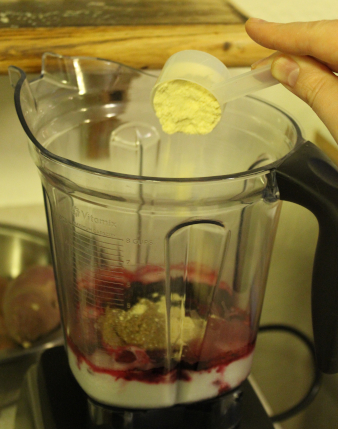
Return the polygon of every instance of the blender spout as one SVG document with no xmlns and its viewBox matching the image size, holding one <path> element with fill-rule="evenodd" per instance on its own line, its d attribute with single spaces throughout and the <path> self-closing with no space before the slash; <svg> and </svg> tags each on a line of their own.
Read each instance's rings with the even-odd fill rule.
<svg viewBox="0 0 338 429">
<path fill-rule="evenodd" d="M 41 76 L 45 79 L 59 87 L 73 88 L 73 89 L 85 92 L 84 85 L 83 71 L 79 65 L 79 58 L 65 57 L 61 55 L 47 52 L 42 55 L 42 63 Z"/>
<path fill-rule="evenodd" d="M 17 85 L 21 79 L 25 79 L 25 73 L 20 69 L 14 66 L 10 66 L 8 69 L 9 77 L 11 86 L 15 89 Z"/>
<path fill-rule="evenodd" d="M 11 85 L 14 89 L 14 97 L 17 113 L 19 117 L 22 124 L 24 124 L 23 116 L 26 112 L 31 113 L 29 112 L 36 113 L 37 111 L 37 101 L 32 92 L 31 87 L 27 79 L 26 73 L 21 69 L 11 65 L 8 69 L 9 77 Z"/>
</svg>

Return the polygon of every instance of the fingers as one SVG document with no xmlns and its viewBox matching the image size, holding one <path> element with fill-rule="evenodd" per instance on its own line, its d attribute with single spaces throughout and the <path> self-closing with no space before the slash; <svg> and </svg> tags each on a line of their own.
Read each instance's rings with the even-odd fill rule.
<svg viewBox="0 0 338 429">
<path fill-rule="evenodd" d="M 338 43 L 337 39 L 338 29 L 338 20 L 307 22 L 299 22 L 283 24 L 267 22 L 255 19 L 249 19 L 246 24 L 246 30 L 249 36 L 259 44 L 267 48 L 280 51 L 294 55 L 306 55 L 314 57 L 326 64 L 334 71 L 338 71 Z"/>
<path fill-rule="evenodd" d="M 274 77 L 293 93 L 310 105 L 327 127 L 338 143 L 338 77 L 334 75 L 328 67 L 312 58 L 307 56 L 301 56 L 287 55 L 277 52 L 266 59 L 253 65 L 253 69 L 267 63 L 271 63 L 271 72 Z"/>
<path fill-rule="evenodd" d="M 326 21 L 289 23 L 285 24 L 271 23 L 254 19 L 249 19 L 246 24 L 246 29 L 249 36 L 258 43 L 265 47 L 279 51 L 266 59 L 254 64 L 252 68 L 259 67 L 267 63 L 271 63 L 271 74 L 293 93 L 310 105 L 327 127 L 338 143 L 338 86 L 338 78 L 333 72 L 338 71 L 338 20 Z"/>
</svg>

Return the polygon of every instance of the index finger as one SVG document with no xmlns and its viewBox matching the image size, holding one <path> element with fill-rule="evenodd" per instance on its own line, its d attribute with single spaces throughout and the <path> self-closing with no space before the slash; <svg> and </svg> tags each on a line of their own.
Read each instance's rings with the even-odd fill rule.
<svg viewBox="0 0 338 429">
<path fill-rule="evenodd" d="M 308 55 L 336 68 L 338 65 L 338 20 L 317 21 L 309 22 L 297 22 L 284 24 L 268 22 L 251 18 L 246 23 L 246 31 L 251 38 L 259 44 L 267 48 L 294 55 Z"/>
</svg>

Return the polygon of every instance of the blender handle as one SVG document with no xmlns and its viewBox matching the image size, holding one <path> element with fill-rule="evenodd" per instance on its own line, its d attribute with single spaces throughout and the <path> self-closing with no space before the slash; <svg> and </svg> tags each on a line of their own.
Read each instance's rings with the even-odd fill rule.
<svg viewBox="0 0 338 429">
<path fill-rule="evenodd" d="M 312 280 L 312 319 L 317 365 L 323 373 L 338 373 L 338 168 L 326 155 L 311 142 L 306 142 L 297 148 L 279 164 L 275 171 L 279 191 L 281 200 L 289 201 L 303 206 L 311 211 L 317 218 L 319 225 L 319 233 L 314 262 Z"/>
</svg>

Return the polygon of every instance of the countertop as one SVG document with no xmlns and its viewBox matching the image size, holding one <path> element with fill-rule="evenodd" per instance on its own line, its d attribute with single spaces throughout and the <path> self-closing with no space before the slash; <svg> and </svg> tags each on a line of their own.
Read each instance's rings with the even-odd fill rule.
<svg viewBox="0 0 338 429">
<path fill-rule="evenodd" d="M 248 66 L 255 61 L 268 55 L 270 51 L 257 45 L 247 36 L 244 26 L 246 18 L 238 12 L 225 0 L 107 0 L 101 1 L 71 0 L 67 1 L 59 0 L 8 0 L 0 2 L 0 73 L 5 74 L 9 65 L 15 65 L 31 73 L 39 72 L 41 68 L 41 54 L 47 51 L 70 56 L 92 56 L 117 61 L 136 68 L 147 69 L 160 69 L 168 58 L 177 51 L 188 49 L 196 49 L 206 51 L 217 57 L 227 65 L 233 67 Z"/>
</svg>

